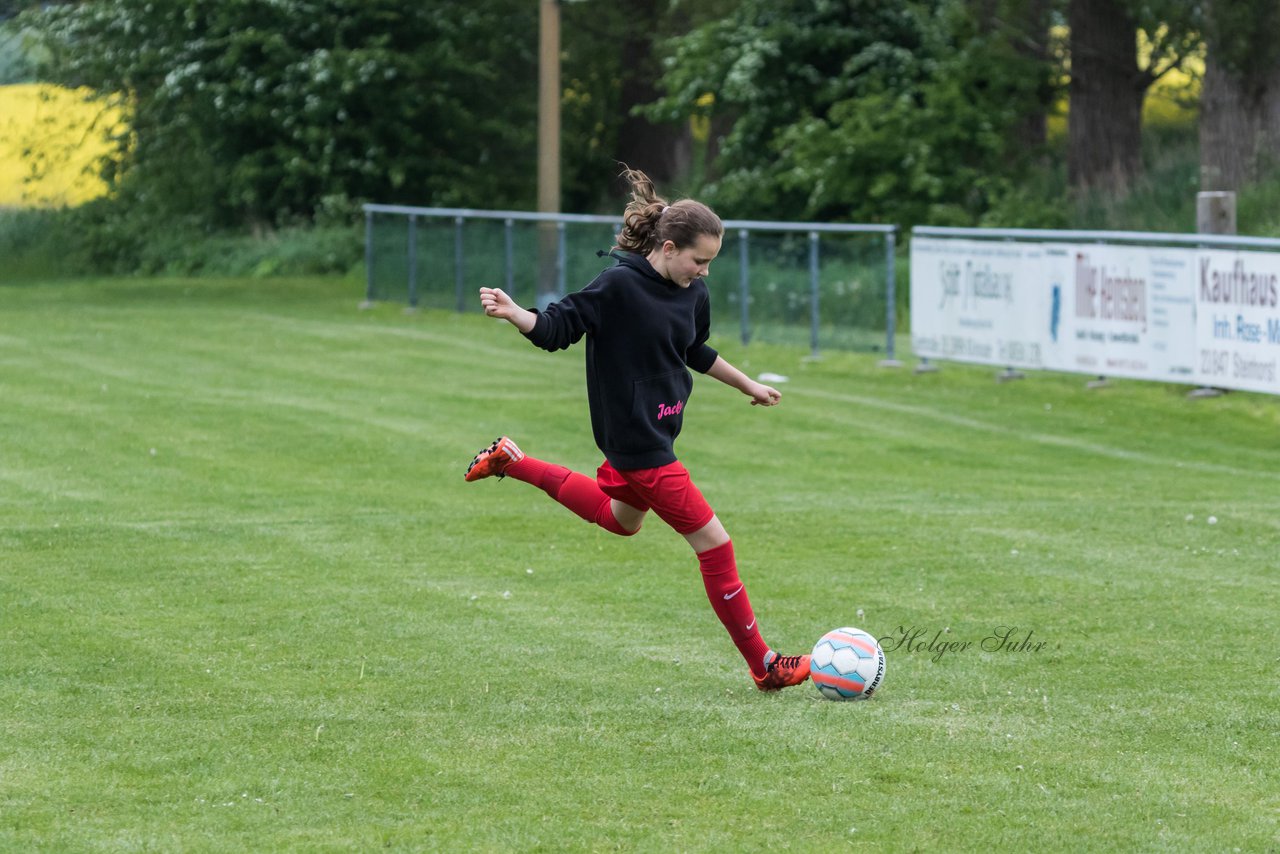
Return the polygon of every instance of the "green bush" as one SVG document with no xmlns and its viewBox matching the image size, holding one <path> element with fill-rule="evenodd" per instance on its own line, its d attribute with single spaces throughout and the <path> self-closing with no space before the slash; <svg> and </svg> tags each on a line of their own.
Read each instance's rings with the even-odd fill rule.
<svg viewBox="0 0 1280 854">
<path fill-rule="evenodd" d="M 280 276 L 344 274 L 358 264 L 363 254 L 362 234 L 355 228 L 308 228 L 296 227 L 260 236 L 225 234 L 200 235 L 188 232 L 174 232 L 146 245 L 140 255 L 136 272 L 147 274 L 269 277 Z"/>
<path fill-rule="evenodd" d="M 1239 232 L 1243 234 L 1270 236 L 1280 236 L 1280 168 L 1239 193 L 1237 201 L 1237 224 Z"/>
<path fill-rule="evenodd" d="M 1199 149 L 1196 124 L 1188 121 L 1179 126 L 1159 125 L 1144 128 L 1144 175 L 1123 195 L 1106 189 L 1072 199 L 1068 190 L 1063 146 L 1059 143 L 1053 163 L 1044 164 L 1020 184 L 1010 185 L 991 195 L 993 203 L 977 224 L 983 227 L 1000 227 L 1113 230 L 1188 233 L 1196 230 L 1196 196 L 1199 189 Z M 1279 169 L 1238 191 L 1236 224 L 1241 235 L 1280 236 L 1280 173 Z"/>
<path fill-rule="evenodd" d="M 0 268 L 0 280 L 10 281 L 33 278 L 58 278 L 105 274 L 132 275 L 285 276 L 350 274 L 363 260 L 363 229 L 353 221 L 293 226 L 256 235 L 231 232 L 213 232 L 180 220 L 164 223 L 133 215 L 109 201 L 98 201 L 73 210 L 20 210 L 0 212 L 0 256 L 6 260 Z"/>
<path fill-rule="evenodd" d="M 0 209 L 0 277 L 0 281 L 12 281 L 33 278 L 60 278 L 85 272 L 83 258 L 79 257 L 80 242 L 71 217 L 64 212 L 35 209 L 27 210 L 14 210 Z"/>
</svg>

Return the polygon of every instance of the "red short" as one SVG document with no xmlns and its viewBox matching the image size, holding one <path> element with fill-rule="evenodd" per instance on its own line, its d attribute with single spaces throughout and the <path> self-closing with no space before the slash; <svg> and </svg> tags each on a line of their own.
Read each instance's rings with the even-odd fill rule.
<svg viewBox="0 0 1280 854">
<path fill-rule="evenodd" d="M 699 530 L 711 521 L 715 513 L 691 479 L 685 467 L 678 461 L 656 468 L 628 470 L 617 470 L 606 460 L 597 470 L 597 484 L 606 495 L 639 510 L 652 510 L 678 533 L 689 534 Z"/>
</svg>

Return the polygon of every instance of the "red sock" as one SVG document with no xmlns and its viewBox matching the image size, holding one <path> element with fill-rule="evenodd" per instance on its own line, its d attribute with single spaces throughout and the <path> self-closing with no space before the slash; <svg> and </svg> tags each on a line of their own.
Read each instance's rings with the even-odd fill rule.
<svg viewBox="0 0 1280 854">
<path fill-rule="evenodd" d="M 508 466 L 505 470 L 506 475 L 540 488 L 551 497 L 585 520 L 621 536 L 629 536 L 635 533 L 622 527 L 613 515 L 610 497 L 602 491 L 594 479 L 561 466 L 545 462 L 525 455 L 521 460 Z"/>
<path fill-rule="evenodd" d="M 738 575 L 732 542 L 697 554 L 707 595 L 714 610 L 755 676 L 763 676 L 765 672 L 764 659 L 770 649 L 762 638 L 744 586 Z"/>
</svg>

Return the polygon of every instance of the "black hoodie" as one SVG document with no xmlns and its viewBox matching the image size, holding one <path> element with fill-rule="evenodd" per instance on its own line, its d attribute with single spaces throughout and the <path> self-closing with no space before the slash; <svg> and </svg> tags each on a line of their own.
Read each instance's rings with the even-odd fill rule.
<svg viewBox="0 0 1280 854">
<path fill-rule="evenodd" d="M 611 254 L 619 263 L 607 269 L 581 291 L 571 294 L 537 313 L 535 327 L 525 336 L 534 344 L 549 351 L 565 349 L 587 335 L 586 366 L 588 399 L 595 441 L 613 467 L 620 470 L 658 467 L 677 460 L 672 446 L 679 432 L 693 384 L 687 367 L 705 374 L 717 360 L 717 351 L 707 345 L 710 319 L 709 295 L 704 279 L 697 278 L 685 289 L 657 273 L 642 255 L 620 252 Z"/>
</svg>

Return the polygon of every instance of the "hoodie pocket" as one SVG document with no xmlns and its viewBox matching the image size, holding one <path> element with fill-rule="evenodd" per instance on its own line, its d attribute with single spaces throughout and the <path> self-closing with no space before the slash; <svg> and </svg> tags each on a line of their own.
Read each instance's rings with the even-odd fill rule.
<svg viewBox="0 0 1280 854">
<path fill-rule="evenodd" d="M 692 389 L 692 378 L 685 368 L 634 381 L 632 417 L 637 428 L 652 435 L 674 437 L 680 432 L 685 407 Z"/>
</svg>

